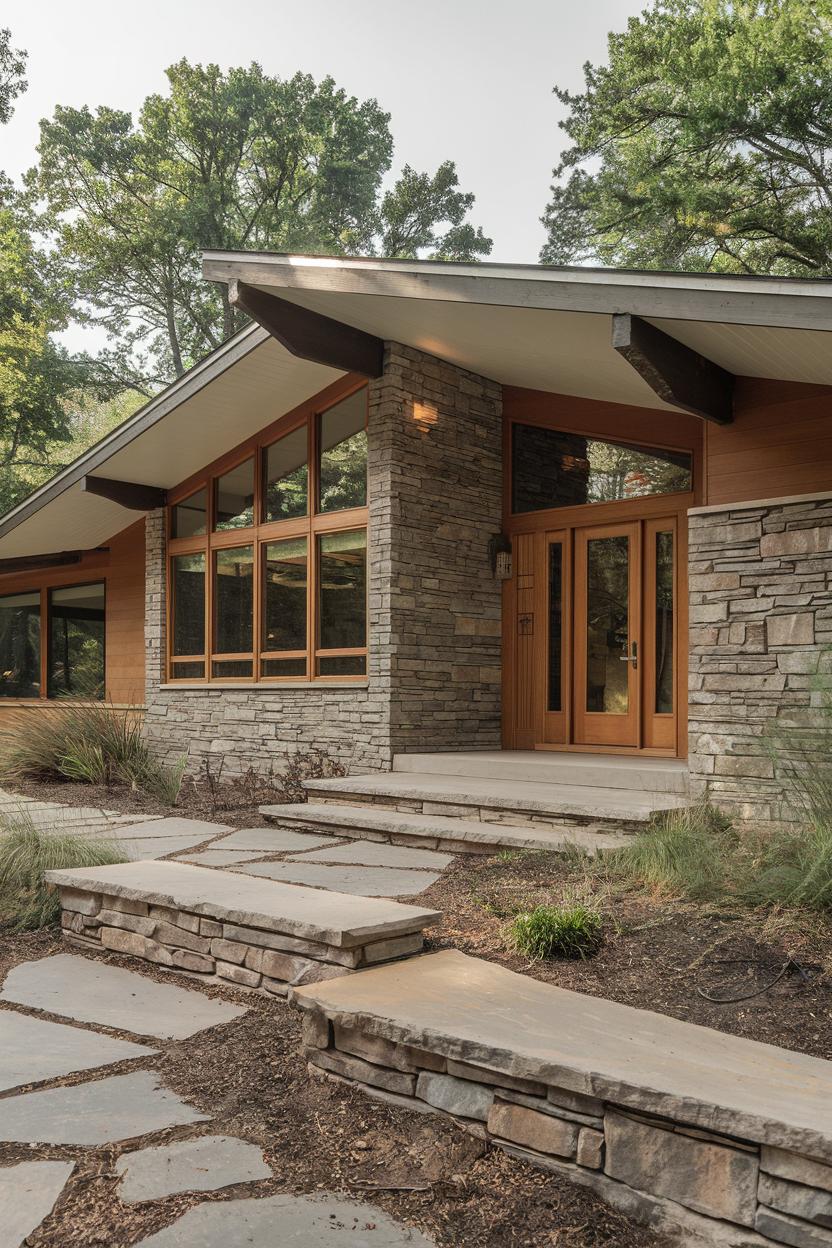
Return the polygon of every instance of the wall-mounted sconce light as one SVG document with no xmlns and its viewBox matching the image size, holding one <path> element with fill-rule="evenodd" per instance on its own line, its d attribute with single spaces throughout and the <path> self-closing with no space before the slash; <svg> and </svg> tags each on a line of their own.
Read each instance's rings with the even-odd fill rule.
<svg viewBox="0 0 832 1248">
<path fill-rule="evenodd" d="M 512 572 L 512 549 L 510 539 L 503 533 L 499 533 L 492 536 L 489 542 L 489 554 L 493 577 L 498 580 L 507 580 L 511 578 Z"/>
</svg>

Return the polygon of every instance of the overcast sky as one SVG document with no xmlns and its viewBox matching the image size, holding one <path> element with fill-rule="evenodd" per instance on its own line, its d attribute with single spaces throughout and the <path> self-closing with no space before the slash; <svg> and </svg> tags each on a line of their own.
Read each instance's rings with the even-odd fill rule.
<svg viewBox="0 0 832 1248">
<path fill-rule="evenodd" d="M 135 112 L 147 94 L 165 90 L 164 68 L 181 58 L 228 67 L 258 61 L 268 73 L 289 76 L 299 69 L 319 79 L 327 74 L 360 99 L 374 96 L 390 114 L 395 146 L 395 171 L 404 163 L 431 172 L 443 158 L 456 160 L 462 188 L 477 195 L 472 219 L 494 240 L 493 260 L 535 263 L 544 235 L 539 219 L 547 201 L 551 172 L 564 138 L 556 124 L 561 110 L 550 89 L 555 84 L 581 88 L 583 62 L 604 60 L 607 31 L 625 27 L 628 16 L 646 7 L 646 0 L 401 0 L 75 0 L 1 0 L 0 24 L 11 28 L 13 46 L 28 50 L 28 92 L 17 101 L 12 121 L 0 131 L 0 168 L 16 178 L 35 161 L 39 118 L 51 115 L 56 105 L 106 105 Z M 80 346 L 79 330 L 65 336 L 68 346 Z"/>
</svg>

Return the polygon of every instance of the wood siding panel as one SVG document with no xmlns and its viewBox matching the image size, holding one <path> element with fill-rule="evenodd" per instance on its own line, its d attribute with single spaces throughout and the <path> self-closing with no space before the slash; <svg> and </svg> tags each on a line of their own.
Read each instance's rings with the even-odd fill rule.
<svg viewBox="0 0 832 1248">
<path fill-rule="evenodd" d="M 706 485 L 705 502 L 709 505 L 774 498 L 832 490 L 832 387 L 744 378 L 737 380 L 734 423 L 730 425 L 709 427 L 706 434 Z"/>
</svg>

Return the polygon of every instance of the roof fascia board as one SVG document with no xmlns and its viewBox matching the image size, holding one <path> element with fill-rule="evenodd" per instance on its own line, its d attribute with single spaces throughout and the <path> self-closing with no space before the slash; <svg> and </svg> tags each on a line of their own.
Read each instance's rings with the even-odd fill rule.
<svg viewBox="0 0 832 1248">
<path fill-rule="evenodd" d="M 533 277 L 534 270 L 503 267 L 497 275 L 492 266 L 439 267 L 426 262 L 411 266 L 377 262 L 331 260 L 210 251 L 203 254 L 203 277 L 221 282 L 240 281 L 285 292 L 355 294 L 601 314 L 628 313 L 648 318 L 832 331 L 832 283 L 811 283 L 801 287 L 787 280 L 759 283 L 751 278 L 744 288 L 739 279 L 699 281 L 692 275 L 636 274 L 597 270 L 544 270 Z"/>
<path fill-rule="evenodd" d="M 147 403 L 122 424 L 6 515 L 0 522 L 0 538 L 17 528 L 22 522 L 77 483 L 167 416 L 182 403 L 192 397 L 269 338 L 269 334 L 258 325 L 249 325 Z"/>
</svg>

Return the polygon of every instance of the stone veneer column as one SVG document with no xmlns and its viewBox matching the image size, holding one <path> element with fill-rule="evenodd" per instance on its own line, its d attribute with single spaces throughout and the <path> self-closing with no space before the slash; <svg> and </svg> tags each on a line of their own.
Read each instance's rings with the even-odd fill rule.
<svg viewBox="0 0 832 1248">
<path fill-rule="evenodd" d="M 798 815 L 787 794 L 783 777 L 766 744 L 772 730 L 791 725 L 810 726 L 816 716 L 818 675 L 829 669 L 825 653 L 832 643 L 832 497 L 809 497 L 694 510 L 689 517 L 690 605 L 689 760 L 694 793 L 705 793 L 718 805 L 740 817 L 760 823 L 792 822 Z"/>
<path fill-rule="evenodd" d="M 500 385 L 413 349 L 387 343 L 384 375 L 370 386 L 371 673 L 374 687 L 384 688 L 390 698 L 391 752 L 500 748 L 501 584 L 493 578 L 488 551 L 489 540 L 501 527 L 502 437 L 501 418 L 502 394 Z"/>
</svg>

